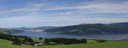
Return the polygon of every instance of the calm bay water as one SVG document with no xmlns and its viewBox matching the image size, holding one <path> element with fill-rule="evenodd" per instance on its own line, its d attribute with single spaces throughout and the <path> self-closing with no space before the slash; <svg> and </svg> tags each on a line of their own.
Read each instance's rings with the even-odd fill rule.
<svg viewBox="0 0 128 48">
<path fill-rule="evenodd" d="M 42 39 L 51 38 L 73 38 L 80 39 L 84 38 L 89 39 L 97 39 L 110 40 L 115 40 L 128 39 L 128 34 L 111 34 L 107 35 L 109 34 L 105 35 L 73 35 L 69 34 L 71 35 L 67 34 L 57 34 L 44 32 L 40 32 L 28 31 L 24 31 L 26 32 L 11 34 L 13 35 L 22 36 L 26 36 L 30 37 L 34 39 L 38 39 L 40 37 L 44 38 Z"/>
</svg>

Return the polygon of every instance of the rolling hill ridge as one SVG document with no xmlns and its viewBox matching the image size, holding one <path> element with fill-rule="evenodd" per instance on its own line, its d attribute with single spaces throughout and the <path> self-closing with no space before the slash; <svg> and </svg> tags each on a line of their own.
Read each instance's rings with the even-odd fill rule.
<svg viewBox="0 0 128 48">
<path fill-rule="evenodd" d="M 125 23 L 119 23 L 105 24 L 83 24 L 71 26 L 62 27 L 51 29 L 49 29 L 45 30 L 45 32 L 55 33 L 64 34 L 123 34 L 128 33 L 128 22 L 123 22 Z"/>
</svg>

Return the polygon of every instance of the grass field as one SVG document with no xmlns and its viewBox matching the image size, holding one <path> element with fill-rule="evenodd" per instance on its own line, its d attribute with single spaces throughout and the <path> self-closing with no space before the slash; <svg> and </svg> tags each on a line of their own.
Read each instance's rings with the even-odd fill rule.
<svg viewBox="0 0 128 48">
<path fill-rule="evenodd" d="M 0 39 L 0 48 L 35 48 L 37 47 L 26 45 L 20 45 L 22 46 L 18 45 L 14 45 L 10 44 L 13 42 L 11 41 Z"/>
<path fill-rule="evenodd" d="M 83 44 L 79 44 L 65 45 L 61 45 L 47 46 L 41 46 L 38 48 L 128 48 L 128 41 L 121 41 L 119 42 L 109 42 L 99 43 L 95 43 Z"/>
<path fill-rule="evenodd" d="M 42 46 L 38 46 L 34 47 L 36 46 L 23 45 L 19 46 L 20 45 L 14 45 L 10 44 L 13 42 L 6 40 L 4 40 L 0 39 L 0 48 L 128 48 L 128 41 L 121 41 L 115 42 L 117 41 L 112 41 L 101 43 L 96 43 L 96 41 L 92 40 L 88 40 L 88 43 L 86 44 L 78 44 L 64 45 L 56 45 Z M 36 40 L 34 41 L 43 42 L 43 39 L 42 41 Z"/>
</svg>

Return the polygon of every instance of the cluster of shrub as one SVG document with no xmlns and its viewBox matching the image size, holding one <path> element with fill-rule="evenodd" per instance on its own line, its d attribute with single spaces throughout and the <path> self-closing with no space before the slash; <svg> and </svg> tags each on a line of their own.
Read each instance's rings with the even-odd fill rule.
<svg viewBox="0 0 128 48">
<path fill-rule="evenodd" d="M 33 39 L 30 38 L 26 36 L 14 36 L 6 34 L 0 34 L 0 39 L 3 39 L 13 41 L 12 45 L 13 44 L 19 45 L 24 44 L 33 45 L 34 43 Z"/>
<path fill-rule="evenodd" d="M 52 39 L 45 39 L 44 42 L 46 45 L 51 45 L 50 42 L 55 42 L 57 44 L 78 44 L 83 43 L 87 43 L 87 40 L 85 39 L 72 39 L 60 38 L 54 38 Z M 97 40 L 95 41 L 99 43 L 103 42 L 107 42 L 107 40 Z M 42 38 L 41 37 L 41 39 L 42 39 Z"/>
<path fill-rule="evenodd" d="M 12 38 L 13 43 L 12 44 L 22 45 L 21 44 L 33 45 L 34 43 L 33 39 L 30 38 L 25 36 L 14 36 L 13 40 Z"/>
<path fill-rule="evenodd" d="M 57 44 L 76 44 L 83 43 L 87 43 L 87 40 L 85 39 L 79 39 L 81 40 L 77 39 L 72 39 L 60 38 L 56 38 L 52 39 L 45 39 L 44 43 L 47 45 L 50 45 L 50 42 L 55 42 Z"/>
<path fill-rule="evenodd" d="M 107 40 L 97 40 L 97 42 L 107 42 Z"/>
</svg>

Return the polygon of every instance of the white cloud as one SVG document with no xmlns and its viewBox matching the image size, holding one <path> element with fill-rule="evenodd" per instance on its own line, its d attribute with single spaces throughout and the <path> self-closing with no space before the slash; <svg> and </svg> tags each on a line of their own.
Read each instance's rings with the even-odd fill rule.
<svg viewBox="0 0 128 48">
<path fill-rule="evenodd" d="M 30 5 L 30 4 L 25 6 L 25 7 L 14 9 L 8 10 L 0 11 L 0 14 L 4 14 L 13 13 L 13 14 L 18 13 L 25 12 L 23 13 L 28 12 L 42 11 L 53 10 L 57 10 L 72 9 L 78 9 L 78 12 L 81 12 L 81 10 L 86 10 L 82 12 L 89 13 L 128 13 L 128 5 L 127 1 L 125 2 L 117 3 L 100 1 L 101 2 L 95 1 L 93 1 L 91 2 L 80 3 L 79 5 L 64 6 L 58 4 L 54 5 L 56 4 L 51 5 L 50 3 L 48 4 L 49 3 L 45 4 L 47 3 L 42 3 L 34 4 Z"/>
<path fill-rule="evenodd" d="M 6 15 L 15 14 L 22 13 L 26 13 L 26 14 L 22 16 L 18 16 L 6 18 L 0 18 L 0 22 L 4 22 L 0 24 L 0 27 L 16 27 L 14 26 L 18 27 L 25 26 L 29 27 L 44 26 L 59 26 L 74 25 L 84 23 L 106 23 L 121 22 L 128 22 L 127 15 L 122 17 L 127 17 L 123 19 L 124 18 L 110 18 L 112 17 L 107 18 L 103 17 L 104 18 L 95 17 L 91 18 L 93 17 L 87 17 L 91 15 L 74 15 L 77 14 L 89 14 L 87 13 L 91 14 L 104 13 L 117 13 L 128 14 L 128 3 L 126 2 L 115 3 L 106 1 L 105 2 L 103 1 L 93 1 L 91 2 L 80 3 L 77 5 L 73 5 L 65 6 L 57 4 L 56 5 L 54 4 L 46 3 L 48 4 L 44 3 L 30 4 L 29 4 L 21 8 L 12 9 L 8 10 L 4 10 L 0 11 L 0 15 L 4 15 L 2 16 Z M 61 11 L 59 12 L 51 12 L 54 14 L 45 15 L 39 14 L 40 11 L 45 11 L 60 10 L 64 10 L 67 9 L 77 9 L 75 10 L 70 10 L 66 12 Z M 62 16 L 57 15 L 59 14 Z M 95 16 L 97 15 L 92 15 Z"/>
<path fill-rule="evenodd" d="M 114 18 L 94 18 L 82 16 L 59 16 L 55 17 L 41 16 L 34 16 L 30 15 L 32 16 L 21 16 L 17 17 L 5 18 L 0 18 L 0 22 L 4 22 L 0 24 L 0 27 L 22 27 L 23 26 L 30 27 L 45 26 L 62 26 L 73 25 L 85 23 L 106 23 L 121 22 L 128 22 L 128 19 Z"/>
</svg>

